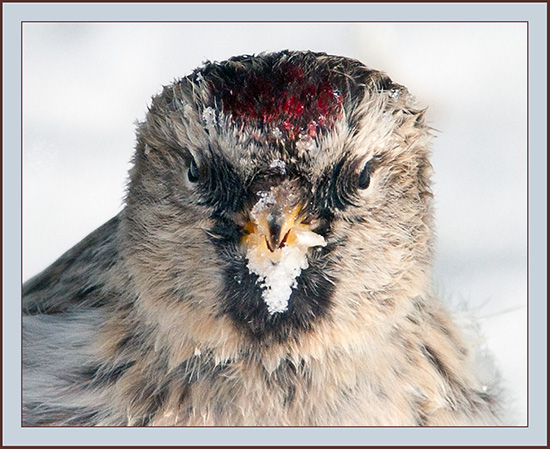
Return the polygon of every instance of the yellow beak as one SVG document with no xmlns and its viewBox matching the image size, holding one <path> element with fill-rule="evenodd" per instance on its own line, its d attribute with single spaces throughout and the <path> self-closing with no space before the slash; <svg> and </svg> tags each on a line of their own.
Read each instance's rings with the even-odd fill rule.
<svg viewBox="0 0 550 449">
<path fill-rule="evenodd" d="M 288 182 L 283 182 L 282 184 L 270 187 L 269 191 L 258 191 L 258 200 L 251 210 L 244 226 L 245 233 L 243 240 L 249 259 L 268 261 L 278 263 L 285 252 L 285 248 L 289 250 L 299 250 L 305 254 L 308 248 L 316 246 L 325 246 L 327 241 L 321 236 L 310 229 L 315 225 L 314 221 L 306 220 L 303 211 L 304 206 L 298 191 Z"/>
<path fill-rule="evenodd" d="M 295 228 L 300 227 L 307 227 L 296 220 L 302 207 L 300 203 L 291 208 L 283 209 L 276 207 L 267 207 L 256 214 L 247 223 L 244 228 L 247 233 L 244 238 L 245 242 L 248 246 L 254 246 L 260 249 L 274 253 L 281 249 L 287 245 L 292 245 L 296 241 Z"/>
</svg>

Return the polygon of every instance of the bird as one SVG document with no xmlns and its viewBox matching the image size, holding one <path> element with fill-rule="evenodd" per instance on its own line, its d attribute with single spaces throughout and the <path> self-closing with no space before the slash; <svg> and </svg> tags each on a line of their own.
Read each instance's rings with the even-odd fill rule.
<svg viewBox="0 0 550 449">
<path fill-rule="evenodd" d="M 435 290 L 432 271 L 435 247 L 431 153 L 434 130 L 406 87 L 355 59 L 318 52 L 282 50 L 207 62 L 153 96 L 144 120 L 136 125 L 136 147 L 122 211 L 73 247 L 50 266 L 23 284 L 22 417 L 23 426 L 267 426 L 282 427 L 353 426 L 503 426 L 505 405 L 499 376 L 480 366 L 479 348 L 466 335 Z"/>
</svg>

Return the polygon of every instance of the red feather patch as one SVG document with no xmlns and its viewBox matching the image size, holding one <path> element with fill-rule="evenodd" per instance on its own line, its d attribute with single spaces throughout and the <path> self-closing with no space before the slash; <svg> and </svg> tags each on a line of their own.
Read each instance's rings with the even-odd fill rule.
<svg viewBox="0 0 550 449">
<path fill-rule="evenodd" d="M 295 64 L 286 63 L 261 72 L 248 71 L 236 72 L 232 77 L 224 79 L 215 89 L 215 94 L 221 102 L 223 112 L 231 115 L 234 122 L 262 127 L 278 128 L 284 138 L 291 140 L 307 137 L 315 138 L 321 130 L 330 128 L 342 114 L 342 94 L 331 85 L 326 73 L 305 73 L 303 69 Z"/>
</svg>

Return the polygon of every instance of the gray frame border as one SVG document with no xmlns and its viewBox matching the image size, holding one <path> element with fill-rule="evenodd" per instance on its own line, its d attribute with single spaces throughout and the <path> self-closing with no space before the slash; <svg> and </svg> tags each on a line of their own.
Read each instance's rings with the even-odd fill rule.
<svg viewBox="0 0 550 449">
<path fill-rule="evenodd" d="M 397 4 L 365 3 L 262 3 L 219 3 L 215 4 L 181 3 L 3 3 L 3 291 L 3 445 L 72 445 L 76 444 L 117 445 L 313 445 L 317 446 L 336 445 L 499 445 L 547 445 L 547 332 L 546 328 L 547 216 L 547 7 L 546 3 L 404 3 Z M 20 329 L 21 221 L 21 21 L 172 21 L 176 19 L 187 21 L 288 21 L 289 16 L 296 21 L 527 21 L 529 25 L 529 134 L 528 188 L 529 196 L 529 310 L 529 426 L 514 428 L 293 428 L 157 428 L 153 429 L 85 428 L 20 428 Z"/>
</svg>

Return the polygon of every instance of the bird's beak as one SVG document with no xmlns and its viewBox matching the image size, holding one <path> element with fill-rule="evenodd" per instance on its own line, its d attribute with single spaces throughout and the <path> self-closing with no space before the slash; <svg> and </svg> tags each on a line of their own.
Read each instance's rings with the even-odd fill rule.
<svg viewBox="0 0 550 449">
<path fill-rule="evenodd" d="M 273 253 L 287 245 L 292 245 L 296 239 L 295 235 L 292 231 L 294 227 L 298 226 L 297 218 L 302 206 L 299 204 L 291 208 L 286 209 L 279 207 L 268 206 L 263 210 L 257 212 L 245 226 L 245 231 L 247 232 L 246 243 L 262 247 Z"/>
<path fill-rule="evenodd" d="M 243 240 L 248 249 L 257 254 L 276 262 L 280 259 L 283 248 L 299 246 L 305 248 L 313 246 L 325 246 L 326 242 L 323 237 L 311 231 L 312 224 L 301 213 L 303 209 L 303 203 L 296 199 L 297 195 L 286 185 L 272 187 L 267 191 L 258 191 L 258 200 L 249 213 L 249 219 L 244 227 L 245 233 Z"/>
</svg>

